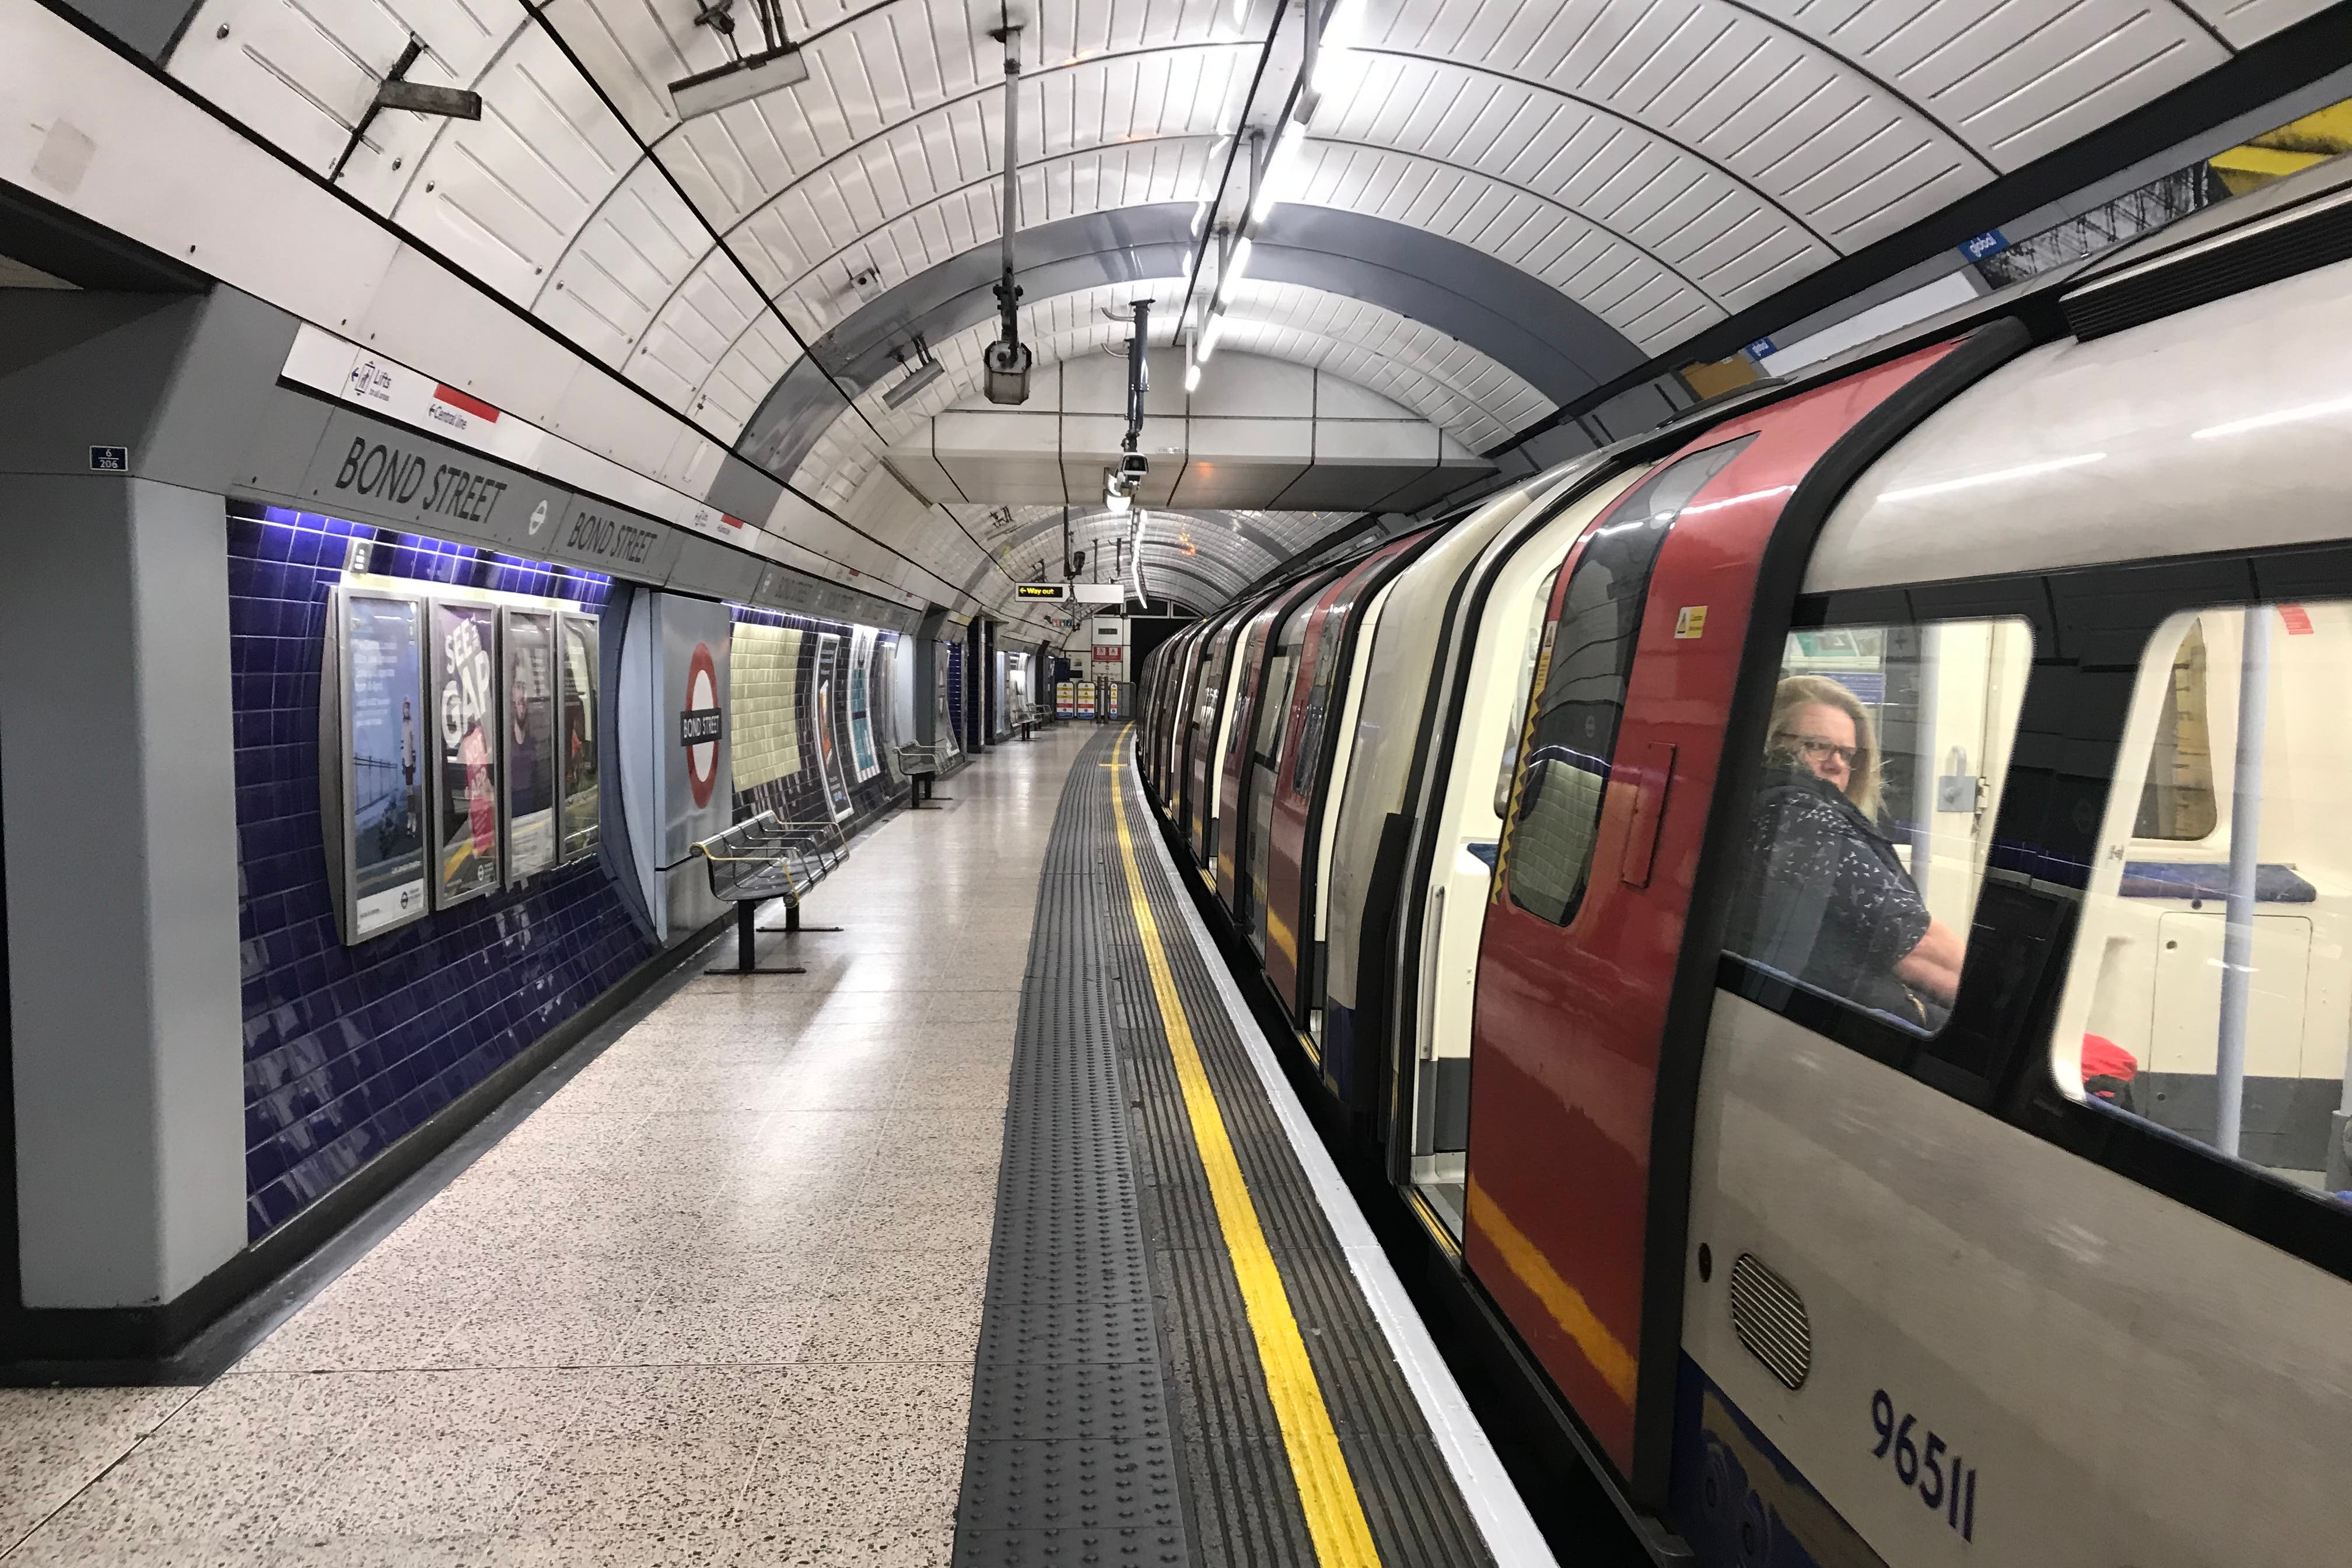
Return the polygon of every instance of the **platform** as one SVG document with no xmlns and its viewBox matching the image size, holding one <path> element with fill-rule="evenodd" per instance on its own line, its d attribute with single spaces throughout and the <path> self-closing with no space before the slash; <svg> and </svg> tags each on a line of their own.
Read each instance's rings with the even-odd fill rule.
<svg viewBox="0 0 2352 1568">
<path fill-rule="evenodd" d="M 1125 731 L 1084 727 L 992 753 L 952 781 L 940 809 L 898 813 L 858 841 L 851 870 L 812 895 L 809 921 L 845 929 L 762 939 L 763 961 L 789 951 L 806 973 L 730 980 L 688 966 L 367 1217 L 322 1268 L 289 1285 L 251 1351 L 204 1386 L 0 1391 L 0 1550 L 20 1563 L 1245 1563 L 1466 1565 L 1493 1562 L 1219 997 L 1118 745 Z"/>
</svg>

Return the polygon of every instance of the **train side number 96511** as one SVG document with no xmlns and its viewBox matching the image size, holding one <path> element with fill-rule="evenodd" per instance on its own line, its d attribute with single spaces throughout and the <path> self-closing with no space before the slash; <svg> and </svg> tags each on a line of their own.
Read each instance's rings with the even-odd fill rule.
<svg viewBox="0 0 2352 1568">
<path fill-rule="evenodd" d="M 1977 1470 L 1949 1450 L 1946 1440 L 1932 1431 L 1920 1432 L 1920 1418 L 1915 1414 L 1897 1415 L 1894 1401 L 1884 1388 L 1873 1393 L 1870 1421 L 1876 1438 L 1873 1458 L 1891 1458 L 1896 1479 L 1906 1489 L 1916 1489 L 1927 1509 L 1944 1512 L 1948 1525 L 1967 1541 L 1972 1541 Z"/>
</svg>

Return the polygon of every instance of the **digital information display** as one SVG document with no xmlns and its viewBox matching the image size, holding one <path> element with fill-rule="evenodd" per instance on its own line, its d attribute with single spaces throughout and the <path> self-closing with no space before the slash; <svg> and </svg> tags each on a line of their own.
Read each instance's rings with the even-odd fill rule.
<svg viewBox="0 0 2352 1568">
<path fill-rule="evenodd" d="M 430 731 L 424 706 L 424 605 L 413 597 L 344 590 L 339 605 L 341 722 L 341 836 L 345 942 L 356 942 L 424 916 L 428 906 L 425 864 L 425 754 Z"/>
<path fill-rule="evenodd" d="M 510 886 L 556 864 L 558 857 L 554 613 L 509 607 L 502 611 L 500 710 L 497 721 L 502 741 L 506 844 L 505 880 Z"/>
<path fill-rule="evenodd" d="M 600 623 L 594 616 L 566 612 L 560 616 L 559 753 L 561 757 L 560 858 L 565 864 L 595 852 L 600 840 L 601 816 L 599 736 Z"/>
</svg>

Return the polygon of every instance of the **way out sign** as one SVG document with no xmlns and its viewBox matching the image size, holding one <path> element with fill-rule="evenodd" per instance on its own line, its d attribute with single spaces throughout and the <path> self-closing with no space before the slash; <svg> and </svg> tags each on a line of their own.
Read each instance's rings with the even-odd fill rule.
<svg viewBox="0 0 2352 1568">
<path fill-rule="evenodd" d="M 1016 584 L 1016 596 L 1022 600 L 1066 601 L 1070 595 L 1068 584 L 1063 583 L 1022 583 Z"/>
</svg>

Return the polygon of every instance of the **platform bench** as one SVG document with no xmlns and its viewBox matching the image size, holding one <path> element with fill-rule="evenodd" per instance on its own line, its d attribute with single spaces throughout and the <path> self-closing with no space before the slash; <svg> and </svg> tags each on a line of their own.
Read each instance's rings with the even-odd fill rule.
<svg viewBox="0 0 2352 1568">
<path fill-rule="evenodd" d="M 770 810 L 694 844 L 691 851 L 704 858 L 712 896 L 736 905 L 738 963 L 736 968 L 707 970 L 713 974 L 801 973 L 799 967 L 759 968 L 753 955 L 757 906 L 772 899 L 782 899 L 786 910 L 785 933 L 802 932 L 802 900 L 847 859 L 848 843 L 835 822 L 785 822 Z"/>
</svg>

